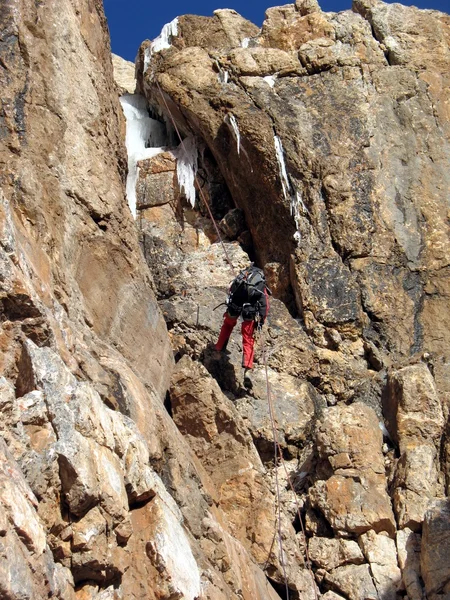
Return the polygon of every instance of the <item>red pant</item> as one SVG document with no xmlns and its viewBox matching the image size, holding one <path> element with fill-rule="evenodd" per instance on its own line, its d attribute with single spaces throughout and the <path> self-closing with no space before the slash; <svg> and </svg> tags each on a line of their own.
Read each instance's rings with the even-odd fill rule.
<svg viewBox="0 0 450 600">
<path fill-rule="evenodd" d="M 244 320 L 242 323 L 241 329 L 243 344 L 243 349 L 242 366 L 249 369 L 253 368 L 254 352 L 254 339 L 253 335 L 255 326 L 255 320 Z M 233 329 L 237 323 L 238 317 L 232 317 L 226 312 L 224 315 L 224 320 L 215 349 L 219 351 L 225 347 L 228 341 Z"/>
</svg>

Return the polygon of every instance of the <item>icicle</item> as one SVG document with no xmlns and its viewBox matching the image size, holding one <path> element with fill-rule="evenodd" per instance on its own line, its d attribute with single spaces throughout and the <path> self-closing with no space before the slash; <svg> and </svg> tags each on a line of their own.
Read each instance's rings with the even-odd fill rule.
<svg viewBox="0 0 450 600">
<path fill-rule="evenodd" d="M 274 87 L 276 80 L 276 76 L 274 75 L 268 75 L 270 76 L 266 76 L 263 78 L 266 83 L 272 88 Z"/>
<path fill-rule="evenodd" d="M 190 136 L 182 142 L 175 152 L 177 159 L 177 176 L 180 190 L 183 190 L 186 197 L 194 209 L 196 197 L 195 185 L 195 178 L 198 166 L 197 153 L 197 148 L 194 137 Z"/>
<path fill-rule="evenodd" d="M 290 186 L 286 169 L 284 158 L 284 154 L 282 144 L 280 138 L 275 134 L 274 139 L 275 149 L 278 162 L 283 192 L 285 199 L 288 200 L 290 196 Z"/>
<path fill-rule="evenodd" d="M 249 46 L 250 38 L 247 37 L 242 40 L 241 45 L 242 48 L 248 48 Z"/>
<path fill-rule="evenodd" d="M 298 245 L 301 240 L 301 235 L 300 231 L 301 219 L 300 221 L 301 212 L 303 213 L 308 212 L 303 202 L 300 192 L 297 189 L 296 193 L 291 195 L 291 200 L 290 207 L 291 215 L 293 216 L 296 228 L 296 232 L 294 234 L 294 238 Z"/>
<path fill-rule="evenodd" d="M 284 153 L 281 141 L 279 137 L 275 135 L 274 140 L 276 154 L 279 166 L 280 176 L 284 196 L 286 200 L 289 200 L 290 206 L 290 214 L 294 219 L 296 230 L 293 237 L 297 244 L 299 244 L 301 240 L 300 226 L 301 224 L 301 213 L 305 214 L 307 210 L 299 190 L 293 190 L 288 177 L 284 157 Z"/>
<path fill-rule="evenodd" d="M 228 71 L 224 70 L 220 70 L 217 77 L 219 82 L 222 83 L 227 84 L 229 80 L 229 75 Z"/>
<path fill-rule="evenodd" d="M 237 121 L 234 115 L 230 113 L 228 113 L 225 117 L 224 121 L 229 125 L 231 125 L 231 130 L 234 138 L 235 138 L 237 145 L 237 151 L 239 155 L 240 153 L 240 133 Z"/>
<path fill-rule="evenodd" d="M 126 194 L 128 203 L 133 216 L 136 217 L 136 185 L 139 173 L 138 165 L 138 161 L 150 158 L 163 151 L 166 143 L 166 133 L 164 125 L 148 116 L 147 101 L 143 96 L 129 94 L 121 97 L 120 100 L 126 120 L 126 143 L 128 158 L 128 173 L 126 187 Z"/>
<path fill-rule="evenodd" d="M 152 55 L 162 50 L 170 47 L 172 38 L 178 36 L 178 16 L 170 22 L 164 25 L 158 37 L 153 40 L 149 47 L 145 50 L 144 55 L 144 73 L 146 72 L 149 66 Z"/>
<path fill-rule="evenodd" d="M 216 59 L 215 64 L 216 65 L 218 72 L 217 78 L 220 84 L 221 83 L 227 84 L 229 80 L 229 72 L 225 70 L 222 69 L 218 61 Z"/>
</svg>

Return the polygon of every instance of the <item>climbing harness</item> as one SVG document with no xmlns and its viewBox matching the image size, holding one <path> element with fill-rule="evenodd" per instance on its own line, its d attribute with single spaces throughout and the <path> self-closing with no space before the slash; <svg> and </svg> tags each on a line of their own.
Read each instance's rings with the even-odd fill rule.
<svg viewBox="0 0 450 600">
<path fill-rule="evenodd" d="M 277 516 L 277 531 L 280 555 L 280 561 L 283 573 L 286 592 L 286 600 L 290 598 L 281 526 L 281 501 L 280 484 L 278 474 L 278 465 L 282 464 L 290 489 L 293 491 L 296 505 L 297 513 L 302 533 L 306 542 L 306 534 L 296 493 L 285 463 L 278 437 L 278 432 L 270 385 L 268 370 L 268 358 L 265 332 L 262 331 L 262 320 L 258 313 L 255 317 L 255 343 L 261 343 L 266 383 L 266 389 L 274 446 L 274 468 L 277 504 L 276 508 Z M 234 269 L 217 225 L 199 182 L 196 174 L 194 179 L 203 202 L 206 207 L 225 255 L 227 262 L 234 275 Z M 186 150 L 183 140 L 159 84 L 156 79 L 156 85 L 173 125 L 184 151 Z M 305 542 L 305 550 L 306 564 L 311 576 L 315 596 L 315 600 L 319 600 L 308 549 Z M 213 311 L 223 305 L 229 306 L 228 300 L 216 306 Z M 276 533 L 271 546 L 266 564 L 272 552 Z"/>
</svg>

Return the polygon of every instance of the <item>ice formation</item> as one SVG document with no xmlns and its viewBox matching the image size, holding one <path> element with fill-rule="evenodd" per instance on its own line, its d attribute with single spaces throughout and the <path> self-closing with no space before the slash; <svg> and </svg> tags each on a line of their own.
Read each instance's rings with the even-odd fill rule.
<svg viewBox="0 0 450 600">
<path fill-rule="evenodd" d="M 247 37 L 242 40 L 241 45 L 242 48 L 248 48 L 249 46 L 250 38 Z"/>
<path fill-rule="evenodd" d="M 177 160 L 177 176 L 180 190 L 182 190 L 193 208 L 194 208 L 196 199 L 195 184 L 195 179 L 198 167 L 197 150 L 196 142 L 194 137 L 190 136 L 182 142 L 175 152 Z"/>
<path fill-rule="evenodd" d="M 274 87 L 276 80 L 276 76 L 274 75 L 268 75 L 270 76 L 266 76 L 263 78 L 266 83 L 272 88 Z"/>
<path fill-rule="evenodd" d="M 152 55 L 162 50 L 171 46 L 171 42 L 172 38 L 178 36 L 178 16 L 170 22 L 164 25 L 159 36 L 155 38 L 148 48 L 145 50 L 144 57 L 144 73 L 146 72 L 149 66 Z"/>
<path fill-rule="evenodd" d="M 229 72 L 225 70 L 222 69 L 218 61 L 216 60 L 215 62 L 218 72 L 217 78 L 220 83 L 224 83 L 224 84 L 228 83 L 229 79 Z"/>
<path fill-rule="evenodd" d="M 139 172 L 138 165 L 138 161 L 150 158 L 163 151 L 166 143 L 166 133 L 165 126 L 148 115 L 147 102 L 143 96 L 131 94 L 127 94 L 120 98 L 122 107 L 126 120 L 126 143 L 128 158 L 128 174 L 126 188 L 126 194 L 128 203 L 133 216 L 136 217 L 136 184 Z"/>
<path fill-rule="evenodd" d="M 225 119 L 224 119 L 227 124 L 231 126 L 231 130 L 234 138 L 235 138 L 237 145 L 237 151 L 239 155 L 240 153 L 240 133 L 237 121 L 234 115 L 230 113 L 228 113 L 225 117 Z"/>
<path fill-rule="evenodd" d="M 282 183 L 283 194 L 286 200 L 289 200 L 290 206 L 290 212 L 295 221 L 296 230 L 293 237 L 298 244 L 301 240 L 300 226 L 301 220 L 300 221 L 301 214 L 307 212 L 306 206 L 304 204 L 301 194 L 299 190 L 294 190 L 291 185 L 288 176 L 284 159 L 284 153 L 282 144 L 280 138 L 275 135 L 274 138 L 274 143 L 279 167 L 281 183 Z"/>
<path fill-rule="evenodd" d="M 218 74 L 218 81 L 225 84 L 228 83 L 229 79 L 229 75 L 228 71 L 224 70 L 220 70 Z"/>
<path fill-rule="evenodd" d="M 286 200 L 290 199 L 290 184 L 288 178 L 286 167 L 284 159 L 284 153 L 281 141 L 279 137 L 276 134 L 274 137 L 274 142 L 280 173 L 280 177 L 282 185 L 283 193 Z"/>
</svg>

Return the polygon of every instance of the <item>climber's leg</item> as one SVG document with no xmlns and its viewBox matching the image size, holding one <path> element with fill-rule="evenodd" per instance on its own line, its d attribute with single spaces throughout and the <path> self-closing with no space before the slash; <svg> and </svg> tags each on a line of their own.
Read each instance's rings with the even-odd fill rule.
<svg viewBox="0 0 450 600">
<path fill-rule="evenodd" d="M 237 322 L 238 317 L 232 317 L 226 312 L 224 315 L 224 319 L 218 340 L 214 347 L 216 350 L 220 351 L 226 348 L 228 341 L 233 329 Z"/>
<path fill-rule="evenodd" d="M 242 366 L 246 369 L 253 369 L 254 351 L 254 335 L 255 324 L 254 320 L 244 320 L 241 327 L 243 343 L 243 349 Z"/>
</svg>

